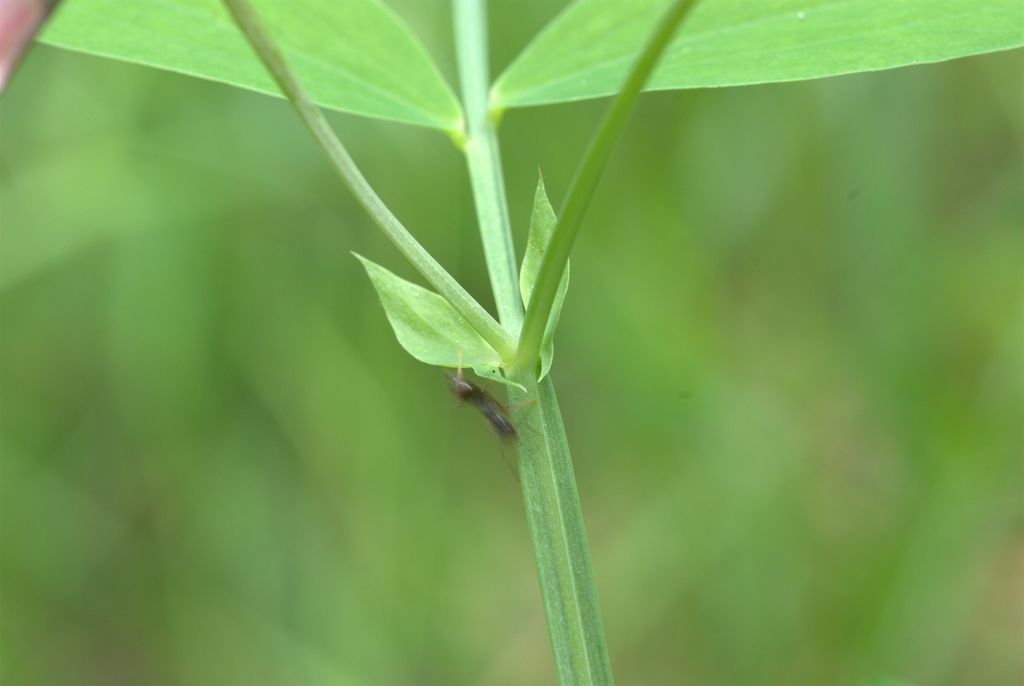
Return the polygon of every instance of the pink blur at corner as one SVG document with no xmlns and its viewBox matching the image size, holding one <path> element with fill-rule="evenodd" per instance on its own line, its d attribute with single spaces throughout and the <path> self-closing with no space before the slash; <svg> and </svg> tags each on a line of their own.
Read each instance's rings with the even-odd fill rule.
<svg viewBox="0 0 1024 686">
<path fill-rule="evenodd" d="M 3 90 L 19 59 L 46 18 L 56 4 L 55 0 L 0 0 L 0 93 Z"/>
</svg>

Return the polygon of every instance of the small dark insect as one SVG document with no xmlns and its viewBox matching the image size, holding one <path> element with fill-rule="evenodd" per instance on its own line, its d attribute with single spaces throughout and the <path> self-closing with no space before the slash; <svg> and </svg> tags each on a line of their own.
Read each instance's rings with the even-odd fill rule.
<svg viewBox="0 0 1024 686">
<path fill-rule="evenodd" d="M 516 431 L 507 416 L 507 409 L 490 394 L 464 377 L 460 366 L 456 374 L 446 372 L 446 380 L 451 391 L 460 401 L 468 403 L 477 409 L 487 420 L 493 430 L 502 440 L 511 441 L 516 438 Z"/>
</svg>

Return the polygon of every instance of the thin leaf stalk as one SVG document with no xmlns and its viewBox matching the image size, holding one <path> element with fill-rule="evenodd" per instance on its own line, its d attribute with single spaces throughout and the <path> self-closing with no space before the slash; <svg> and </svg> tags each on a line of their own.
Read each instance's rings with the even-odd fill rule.
<svg viewBox="0 0 1024 686">
<path fill-rule="evenodd" d="M 330 126 L 320 109 L 314 105 L 288 66 L 280 51 L 247 0 L 224 0 L 224 3 L 255 51 L 314 138 L 325 152 L 336 171 L 377 226 L 425 279 L 498 353 L 504 359 L 511 359 L 515 350 L 515 340 L 423 247 L 394 215 L 372 188 Z"/>
<path fill-rule="evenodd" d="M 488 114 L 489 63 L 486 38 L 486 12 L 484 3 L 477 0 L 454 0 L 454 17 L 458 67 L 466 119 L 467 136 L 464 147 L 488 272 L 500 320 L 508 330 L 517 334 L 522 323 L 523 306 L 519 290 L 514 247 L 496 129 Z"/>
<path fill-rule="evenodd" d="M 619 138 L 642 90 L 663 52 L 670 42 L 679 26 L 696 4 L 697 0 L 676 0 L 662 17 L 633 66 L 621 90 L 607 111 L 584 155 L 571 184 L 548 246 L 544 254 L 522 328 L 514 369 L 534 368 L 537 364 L 545 330 L 556 295 L 559 283 L 584 216 L 615 144 Z"/>
</svg>

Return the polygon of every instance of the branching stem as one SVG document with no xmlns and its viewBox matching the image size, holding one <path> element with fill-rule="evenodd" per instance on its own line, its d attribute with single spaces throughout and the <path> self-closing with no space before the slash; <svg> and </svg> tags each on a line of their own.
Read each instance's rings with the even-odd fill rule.
<svg viewBox="0 0 1024 686">
<path fill-rule="evenodd" d="M 612 674 L 592 570 L 584 523 L 567 440 L 550 376 L 538 383 L 536 367 L 516 370 L 511 379 L 527 390 L 510 389 L 514 421 L 519 433 L 516 445 L 517 463 L 551 646 L 560 683 L 566 686 L 604 686 L 612 684 Z M 469 136 L 465 148 L 488 266 L 502 323 L 512 331 L 518 331 L 522 318 L 522 309 L 495 127 L 487 112 L 489 76 L 487 68 L 487 33 L 483 0 L 453 0 L 456 36 Z"/>
<path fill-rule="evenodd" d="M 568 191 L 565 203 L 560 212 L 549 244 L 544 254 L 525 317 L 514 367 L 519 369 L 536 367 L 546 326 L 559 284 L 584 215 L 588 207 L 615 143 L 619 138 L 638 97 L 664 50 L 670 42 L 678 27 L 696 3 L 696 0 L 676 0 L 663 16 L 631 70 L 621 90 L 611 105 L 587 149 Z"/>
<path fill-rule="evenodd" d="M 520 432 L 516 452 L 543 603 L 560 683 L 564 684 L 611 685 L 612 675 L 569 449 L 551 378 L 537 380 L 537 361 L 544 331 L 564 267 L 584 213 L 612 149 L 639 94 L 664 48 L 695 0 L 677 0 L 659 24 L 604 119 L 579 168 L 540 267 L 539 276 L 524 320 L 496 130 L 488 114 L 488 72 L 485 0 L 453 0 L 460 74 L 467 119 L 464 145 L 489 273 L 501 322 L 495 321 L 423 248 L 377 196 L 327 122 L 299 84 L 247 0 L 223 0 L 246 37 L 348 187 L 384 233 L 423 276 L 508 363 L 508 373 L 526 392 L 512 389 L 513 401 L 525 396 L 532 400 L 512 412 Z M 513 336 L 523 329 L 518 348 Z"/>
<path fill-rule="evenodd" d="M 452 305 L 467 322 L 505 359 L 511 359 L 515 349 L 515 340 L 421 245 L 392 213 L 369 184 L 326 120 L 320 109 L 314 105 L 289 68 L 282 55 L 247 0 L 224 0 L 225 4 L 257 54 L 315 139 L 327 155 L 335 169 L 376 224 L 433 288 Z"/>
</svg>

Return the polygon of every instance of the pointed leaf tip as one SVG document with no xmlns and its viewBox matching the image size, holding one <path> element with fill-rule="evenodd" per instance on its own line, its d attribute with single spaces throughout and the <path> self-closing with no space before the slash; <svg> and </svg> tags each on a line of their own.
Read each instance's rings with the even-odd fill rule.
<svg viewBox="0 0 1024 686">
<path fill-rule="evenodd" d="M 427 364 L 452 368 L 459 366 L 472 369 L 481 376 L 506 384 L 512 384 L 500 373 L 501 360 L 499 355 L 443 297 L 429 290 L 399 277 L 390 271 L 353 251 L 354 256 L 361 262 L 379 296 L 390 324 L 401 346 L 416 359 Z"/>
<path fill-rule="evenodd" d="M 420 40 L 407 25 L 383 0 L 259 0 L 255 8 L 310 98 L 321 107 L 454 132 L 460 128 L 461 109 L 455 95 Z M 75 0 L 66 4 L 39 37 L 43 43 L 196 76 L 278 96 L 281 91 L 241 34 L 220 0 Z M 12 0 L 0 0 L 1 7 Z"/>
<path fill-rule="evenodd" d="M 542 172 L 538 166 L 539 177 L 535 195 L 527 244 L 520 272 L 520 289 L 524 304 L 528 305 L 534 288 L 543 258 L 557 222 L 557 218 L 547 196 Z M 559 285 L 545 331 L 544 340 L 541 350 L 541 370 L 539 379 L 543 379 L 549 372 L 553 358 L 553 338 L 560 316 L 560 312 L 567 292 L 569 277 L 569 264 L 567 263 Z"/>
</svg>

